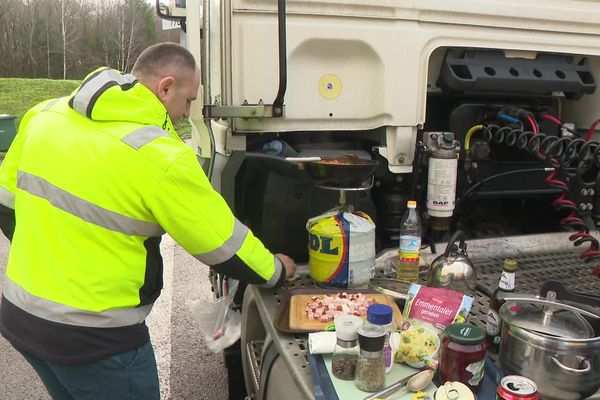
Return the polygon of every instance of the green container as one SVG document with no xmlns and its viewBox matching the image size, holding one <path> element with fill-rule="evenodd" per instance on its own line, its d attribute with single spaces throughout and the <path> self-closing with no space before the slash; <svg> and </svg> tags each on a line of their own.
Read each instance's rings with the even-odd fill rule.
<svg viewBox="0 0 600 400">
<path fill-rule="evenodd" d="M 16 134 L 16 118 L 17 117 L 5 114 L 0 114 L 0 151 L 7 151 L 11 144 Z"/>
</svg>

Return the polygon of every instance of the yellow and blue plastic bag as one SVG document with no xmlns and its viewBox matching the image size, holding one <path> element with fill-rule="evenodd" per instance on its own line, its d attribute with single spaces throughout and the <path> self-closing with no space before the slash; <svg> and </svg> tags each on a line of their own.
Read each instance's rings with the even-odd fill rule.
<svg viewBox="0 0 600 400">
<path fill-rule="evenodd" d="M 367 214 L 359 211 L 351 212 L 333 211 L 310 219 L 307 223 L 307 228 L 309 235 L 309 268 L 311 276 L 318 285 L 327 287 L 344 288 L 360 286 L 367 284 L 374 274 L 375 252 L 375 225 Z"/>
</svg>

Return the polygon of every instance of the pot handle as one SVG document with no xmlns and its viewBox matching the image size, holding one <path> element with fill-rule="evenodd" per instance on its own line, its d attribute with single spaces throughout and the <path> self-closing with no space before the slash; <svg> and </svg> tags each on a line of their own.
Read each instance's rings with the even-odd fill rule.
<svg viewBox="0 0 600 400">
<path fill-rule="evenodd" d="M 455 246 L 455 242 L 460 239 L 460 243 L 458 247 L 458 249 L 465 253 L 466 249 L 465 238 L 465 234 L 462 230 L 457 230 L 452 236 L 448 242 L 446 249 L 443 255 L 446 257 L 449 257 Z"/>
<path fill-rule="evenodd" d="M 297 157 L 292 156 L 288 157 L 285 157 L 285 161 L 292 162 L 300 163 L 305 162 L 315 161 L 319 161 L 323 158 L 317 156 L 315 157 Z"/>
<path fill-rule="evenodd" d="M 498 299 L 509 301 L 530 303 L 533 304 L 537 304 L 545 306 L 557 306 L 564 310 L 568 310 L 591 318 L 600 319 L 600 314 L 590 312 L 574 306 L 564 303 L 556 301 L 550 301 L 545 299 L 541 299 L 535 296 L 525 294 L 521 294 L 506 292 L 498 293 Z M 506 308 L 506 305 L 501 306 Z"/>
<path fill-rule="evenodd" d="M 577 356 L 577 358 L 583 365 L 583 369 L 579 369 L 566 366 L 559 361 L 557 357 L 559 355 L 554 355 L 556 356 L 551 356 L 552 363 L 563 371 L 570 374 L 577 375 L 582 375 L 591 372 L 591 365 L 588 359 L 581 356 Z"/>
</svg>

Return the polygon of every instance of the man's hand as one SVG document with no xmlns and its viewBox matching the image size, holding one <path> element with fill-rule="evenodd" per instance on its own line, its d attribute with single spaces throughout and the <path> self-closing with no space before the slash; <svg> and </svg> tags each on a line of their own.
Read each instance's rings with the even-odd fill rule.
<svg viewBox="0 0 600 400">
<path fill-rule="evenodd" d="M 285 269 L 286 277 L 288 279 L 293 278 L 295 275 L 296 269 L 296 265 L 293 259 L 286 255 L 281 253 L 274 254 L 282 263 Z"/>
</svg>

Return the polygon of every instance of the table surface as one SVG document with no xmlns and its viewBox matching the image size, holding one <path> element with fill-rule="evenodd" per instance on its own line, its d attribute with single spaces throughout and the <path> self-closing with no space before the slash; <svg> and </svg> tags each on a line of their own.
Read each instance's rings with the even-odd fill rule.
<svg viewBox="0 0 600 400">
<path fill-rule="evenodd" d="M 468 321 L 485 328 L 485 323 L 489 296 L 497 286 L 504 258 L 515 258 L 518 262 L 518 268 L 515 292 L 537 294 L 544 281 L 551 279 L 560 281 L 570 290 L 583 293 L 600 294 L 600 279 L 590 275 L 594 265 L 584 263 L 578 258 L 583 249 L 575 248 L 568 239 L 569 233 L 553 233 L 549 234 L 508 237 L 467 241 L 467 249 L 469 256 L 477 270 L 478 289 Z M 289 369 L 298 388 L 305 399 L 315 399 L 307 355 L 308 349 L 307 334 L 291 334 L 278 331 L 272 324 L 280 304 L 280 296 L 285 291 L 297 288 L 309 288 L 314 286 L 314 282 L 308 277 L 308 265 L 298 265 L 300 278 L 294 281 L 285 283 L 280 289 L 273 291 L 250 286 L 251 295 L 255 300 L 266 329 L 270 335 Z M 379 254 L 376 261 L 376 276 L 384 277 L 389 269 L 389 264 L 397 254 L 397 249 L 390 249 Z M 445 248 L 445 242 L 437 246 L 440 252 Z M 600 392 L 589 399 L 600 399 Z"/>
</svg>

